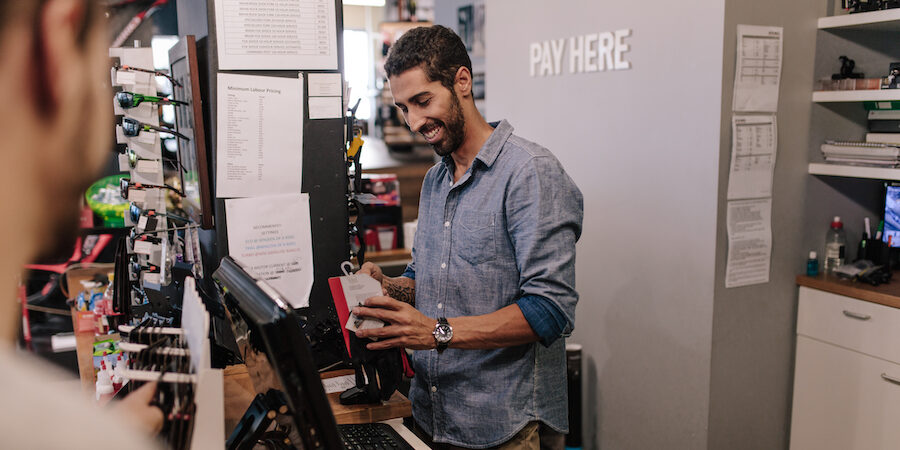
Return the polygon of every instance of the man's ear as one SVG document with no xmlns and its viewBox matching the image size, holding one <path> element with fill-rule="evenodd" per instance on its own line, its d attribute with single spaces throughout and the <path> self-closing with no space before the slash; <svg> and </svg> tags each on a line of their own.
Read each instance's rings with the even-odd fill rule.
<svg viewBox="0 0 900 450">
<path fill-rule="evenodd" d="M 79 35 L 85 18 L 85 5 L 83 1 L 75 0 L 46 0 L 36 14 L 34 34 L 33 83 L 35 106 L 40 112 L 49 118 L 54 118 L 65 96 L 73 94 L 80 84 L 79 79 L 86 76 L 80 65 L 84 50 L 79 42 Z"/>
<path fill-rule="evenodd" d="M 471 96 L 472 86 L 472 75 L 470 70 L 466 66 L 461 66 L 457 71 L 454 81 L 454 87 L 458 95 L 462 98 L 466 98 Z"/>
</svg>

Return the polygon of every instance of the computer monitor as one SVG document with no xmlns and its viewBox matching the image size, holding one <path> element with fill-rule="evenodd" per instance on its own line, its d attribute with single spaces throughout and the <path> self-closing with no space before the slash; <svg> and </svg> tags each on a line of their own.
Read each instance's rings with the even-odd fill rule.
<svg viewBox="0 0 900 450">
<path fill-rule="evenodd" d="M 231 257 L 225 257 L 212 276 L 217 282 L 232 323 L 232 328 L 240 351 L 257 392 L 263 393 L 273 388 L 283 391 L 292 414 L 294 424 L 304 449 L 343 449 L 332 410 L 327 398 L 304 331 L 297 316 L 281 295 L 263 280 L 250 274 Z"/>
<path fill-rule="evenodd" d="M 882 236 L 883 243 L 891 242 L 891 247 L 900 247 L 900 184 L 894 183 L 889 183 L 886 185 L 884 215 L 884 230 Z"/>
</svg>

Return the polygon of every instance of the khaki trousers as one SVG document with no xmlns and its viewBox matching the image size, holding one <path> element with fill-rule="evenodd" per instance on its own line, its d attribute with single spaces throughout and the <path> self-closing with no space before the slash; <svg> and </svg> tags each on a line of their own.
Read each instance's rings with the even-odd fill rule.
<svg viewBox="0 0 900 450">
<path fill-rule="evenodd" d="M 563 450 L 565 443 L 565 435 L 554 430 L 539 422 L 535 421 L 528 424 L 508 441 L 495 447 L 490 447 L 489 450 Z M 465 448 L 447 444 L 439 443 L 434 443 L 428 435 L 422 430 L 418 426 L 414 426 L 413 432 L 430 447 L 436 450 L 466 450 Z"/>
</svg>

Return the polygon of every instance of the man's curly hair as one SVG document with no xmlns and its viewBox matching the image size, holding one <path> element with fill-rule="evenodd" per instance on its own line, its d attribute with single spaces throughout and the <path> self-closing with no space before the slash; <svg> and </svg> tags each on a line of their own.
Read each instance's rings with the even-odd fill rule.
<svg viewBox="0 0 900 450">
<path fill-rule="evenodd" d="M 416 67 L 422 67 L 430 81 L 437 81 L 452 91 L 456 74 L 459 68 L 464 66 L 472 72 L 472 64 L 464 44 L 457 34 L 448 28 L 438 25 L 428 27 L 421 27 L 412 29 L 404 33 L 390 49 L 384 68 L 388 78 L 402 73 Z"/>
</svg>

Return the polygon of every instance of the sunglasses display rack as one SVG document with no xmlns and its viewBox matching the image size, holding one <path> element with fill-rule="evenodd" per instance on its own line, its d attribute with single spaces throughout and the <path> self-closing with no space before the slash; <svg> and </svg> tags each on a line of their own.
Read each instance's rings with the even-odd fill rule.
<svg viewBox="0 0 900 450">
<path fill-rule="evenodd" d="M 121 375 L 135 386 L 155 380 L 158 384 L 153 403 L 163 411 L 164 423 L 160 436 L 168 449 L 224 448 L 224 402 L 222 394 L 224 387 L 223 370 L 211 368 L 210 346 L 209 339 L 210 318 L 200 297 L 193 278 L 186 277 L 184 283 L 182 327 L 159 327 L 150 318 L 134 326 L 120 324 L 119 329 L 122 340 L 119 347 L 128 354 L 126 368 Z"/>
<path fill-rule="evenodd" d="M 148 304 L 147 289 L 159 290 L 173 283 L 172 269 L 175 264 L 199 266 L 201 259 L 197 225 L 188 218 L 167 210 L 167 197 L 175 199 L 174 204 L 180 204 L 184 194 L 180 181 L 183 176 L 176 176 L 174 186 L 166 183 L 164 162 L 172 164 L 172 169 L 181 174 L 182 166 L 179 160 L 172 161 L 164 158 L 161 136 L 169 135 L 180 141 L 190 139 L 177 131 L 160 125 L 160 105 L 188 106 L 190 102 L 158 95 L 156 82 L 165 78 L 176 87 L 180 83 L 165 72 L 156 71 L 151 48 L 109 48 L 109 56 L 114 61 L 111 68 L 111 79 L 114 90 L 113 105 L 116 121 L 116 137 L 120 170 L 129 174 L 120 184 L 121 196 L 130 203 L 125 216 L 125 225 L 133 229 L 127 240 L 126 251 L 129 255 L 129 272 L 135 287 L 131 292 L 133 305 Z M 192 267 L 191 273 L 202 277 L 202 268 Z M 139 320 L 142 315 L 136 314 L 131 320 Z"/>
<path fill-rule="evenodd" d="M 136 282 L 142 289 L 144 284 L 165 285 L 170 277 L 167 250 L 167 233 L 162 232 L 156 233 L 148 232 L 146 227 L 149 216 L 145 214 L 131 214 L 132 210 L 152 212 L 159 217 L 166 217 L 165 187 L 160 136 L 155 130 L 146 131 L 141 127 L 136 129 L 132 126 L 136 123 L 159 127 L 159 106 L 153 102 L 145 102 L 126 104 L 121 97 L 123 93 L 140 96 L 157 96 L 156 76 L 148 70 L 154 67 L 152 50 L 148 48 L 124 48 L 110 48 L 108 55 L 116 61 L 111 70 L 111 80 L 114 91 L 113 106 L 116 119 L 116 142 L 119 149 L 119 169 L 128 172 L 127 181 L 123 180 L 121 188 L 122 196 L 131 204 L 125 215 L 125 225 L 133 227 L 132 235 L 128 240 L 127 250 L 138 273 Z M 161 220 L 162 226 L 157 228 L 165 228 L 166 220 Z M 149 270 L 152 266 L 159 270 Z"/>
</svg>

